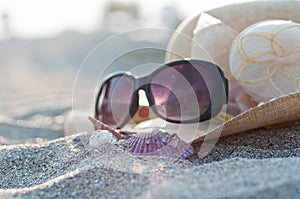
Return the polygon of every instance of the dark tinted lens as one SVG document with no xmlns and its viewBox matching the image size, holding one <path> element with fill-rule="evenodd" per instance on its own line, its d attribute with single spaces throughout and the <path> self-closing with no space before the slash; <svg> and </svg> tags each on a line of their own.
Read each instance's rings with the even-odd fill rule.
<svg viewBox="0 0 300 199">
<path fill-rule="evenodd" d="M 197 119 L 202 114 L 206 111 L 209 106 L 211 102 L 210 92 L 209 88 L 211 84 L 210 71 L 206 68 L 200 65 L 185 63 L 184 64 L 180 64 L 171 67 L 167 67 L 156 74 L 153 78 L 151 82 L 150 88 L 154 99 L 155 107 L 158 113 L 165 118 L 176 121 L 184 121 Z"/>
<path fill-rule="evenodd" d="M 97 116 L 99 120 L 113 127 L 119 127 L 128 119 L 131 100 L 134 89 L 134 80 L 128 76 L 117 76 L 108 80 L 102 87 L 101 92 L 98 99 L 98 114 Z"/>
</svg>

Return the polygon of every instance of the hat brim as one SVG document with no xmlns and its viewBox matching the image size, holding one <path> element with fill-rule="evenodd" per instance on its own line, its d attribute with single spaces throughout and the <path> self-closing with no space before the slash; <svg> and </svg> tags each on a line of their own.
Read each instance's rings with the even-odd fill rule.
<svg viewBox="0 0 300 199">
<path fill-rule="evenodd" d="M 258 128 L 267 127 L 279 127 L 282 125 L 300 124 L 300 92 L 283 96 L 265 103 L 259 106 L 252 108 L 233 118 L 229 121 L 204 134 L 197 138 L 194 142 L 203 141 L 206 136 L 215 134 L 219 136 L 226 136 L 250 130 Z M 221 134 L 218 133 L 221 132 Z"/>
</svg>

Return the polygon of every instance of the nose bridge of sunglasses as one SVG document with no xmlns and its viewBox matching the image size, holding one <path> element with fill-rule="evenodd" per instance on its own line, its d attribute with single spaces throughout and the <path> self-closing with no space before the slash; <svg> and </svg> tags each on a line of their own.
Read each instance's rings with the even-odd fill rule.
<svg viewBox="0 0 300 199">
<path fill-rule="evenodd" d="M 138 92 L 139 99 L 138 104 L 139 105 L 138 109 L 134 115 L 131 119 L 131 121 L 133 124 L 137 124 L 141 122 L 156 118 L 158 117 L 152 112 L 150 106 L 149 108 L 149 104 L 145 91 L 141 89 Z"/>
</svg>

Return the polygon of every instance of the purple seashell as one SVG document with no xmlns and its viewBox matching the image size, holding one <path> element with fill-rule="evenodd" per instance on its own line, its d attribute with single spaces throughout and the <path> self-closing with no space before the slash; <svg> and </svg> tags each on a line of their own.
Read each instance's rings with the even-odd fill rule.
<svg viewBox="0 0 300 199">
<path fill-rule="evenodd" d="M 177 134 L 170 135 L 169 133 L 161 131 L 157 129 L 154 130 L 150 133 L 138 133 L 126 131 L 121 131 L 114 129 L 103 123 L 91 117 L 87 118 L 92 122 L 96 129 L 103 130 L 107 130 L 111 132 L 117 139 L 117 140 L 128 139 L 129 146 L 130 150 L 133 154 L 140 155 L 155 155 L 159 156 L 172 157 L 184 159 L 188 157 L 194 153 L 193 149 L 191 145 L 185 142 L 178 137 Z"/>
<path fill-rule="evenodd" d="M 169 157 L 178 157 L 182 159 L 186 159 L 189 156 L 194 153 L 192 146 L 186 143 L 179 138 L 176 134 L 172 135 L 166 132 L 161 131 L 156 129 L 149 133 L 139 133 L 134 135 L 130 135 L 128 139 L 129 147 L 132 154 L 139 155 L 153 155 Z"/>
</svg>

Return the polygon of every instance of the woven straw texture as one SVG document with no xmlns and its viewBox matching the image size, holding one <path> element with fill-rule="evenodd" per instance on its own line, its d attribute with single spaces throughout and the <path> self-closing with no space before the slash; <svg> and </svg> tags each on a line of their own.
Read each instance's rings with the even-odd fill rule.
<svg viewBox="0 0 300 199">
<path fill-rule="evenodd" d="M 193 141 L 196 142 L 204 140 L 205 136 L 209 134 L 214 136 L 214 134 L 219 136 L 219 132 L 221 131 L 221 136 L 226 136 L 242 132 L 253 129 L 264 127 L 277 127 L 284 126 L 292 124 L 299 124 L 300 120 L 300 93 L 296 93 L 287 95 L 268 102 L 260 106 L 251 109 L 235 117 L 231 120 L 218 127 L 197 139 Z M 213 138 L 213 136 L 210 137 Z"/>
</svg>

